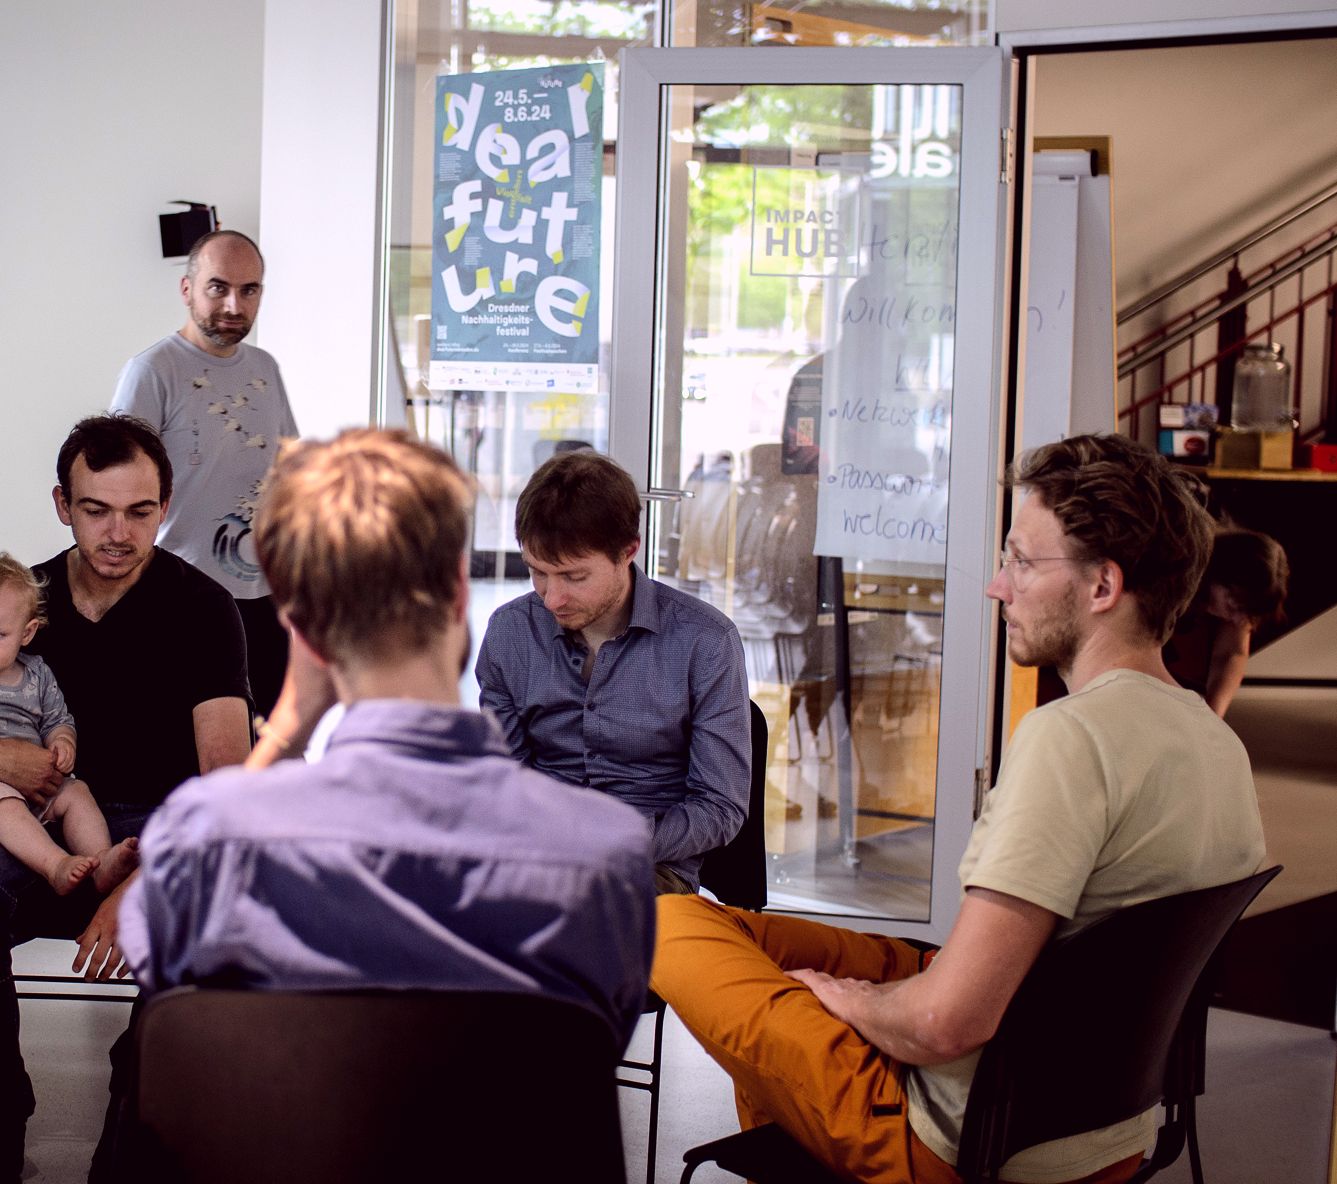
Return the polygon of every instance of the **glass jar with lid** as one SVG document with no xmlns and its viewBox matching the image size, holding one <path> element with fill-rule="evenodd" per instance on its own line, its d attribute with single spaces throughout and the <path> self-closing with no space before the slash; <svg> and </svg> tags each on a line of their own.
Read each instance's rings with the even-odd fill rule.
<svg viewBox="0 0 1337 1184">
<path fill-rule="evenodd" d="M 1271 342 L 1247 345 L 1236 364 L 1232 394 L 1231 427 L 1238 430 L 1267 431 L 1284 430 L 1293 427 L 1290 387 L 1291 366 L 1285 358 L 1281 344 Z"/>
</svg>

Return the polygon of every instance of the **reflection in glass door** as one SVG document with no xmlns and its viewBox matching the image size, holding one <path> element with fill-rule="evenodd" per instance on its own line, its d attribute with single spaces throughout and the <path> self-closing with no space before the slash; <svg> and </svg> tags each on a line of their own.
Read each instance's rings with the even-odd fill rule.
<svg viewBox="0 0 1337 1184">
<path fill-rule="evenodd" d="M 646 561 L 652 575 L 709 600 L 735 620 L 744 641 L 752 693 L 770 723 L 766 824 L 772 906 L 927 923 L 951 909 L 934 911 L 935 856 L 955 867 L 969 815 L 974 760 L 980 745 L 976 703 L 945 700 L 944 659 L 968 669 L 962 683 L 977 700 L 989 490 L 977 477 L 991 467 L 994 240 L 969 239 L 987 289 L 968 298 L 983 368 L 959 365 L 967 107 L 964 81 L 856 81 L 825 53 L 820 79 L 790 52 L 784 77 L 721 84 L 653 51 L 624 56 L 624 147 L 645 133 L 636 116 L 659 122 L 657 218 L 619 206 L 619 294 L 637 243 L 649 237 L 656 262 L 653 301 L 639 330 L 620 295 L 615 326 L 614 453 L 656 485 L 688 495 L 652 509 Z M 974 644 L 944 649 L 950 595 L 957 583 L 958 611 L 975 622 Z M 639 91 L 630 82 L 641 62 L 665 71 Z M 957 474 L 966 471 L 970 510 L 957 513 Z M 639 436 L 628 416 L 649 377 Z M 998 144 L 997 115 L 982 133 Z M 691 55 L 712 66 L 720 52 Z M 972 213 L 997 220 L 989 204 Z M 972 55 L 997 67 L 996 54 Z"/>
</svg>

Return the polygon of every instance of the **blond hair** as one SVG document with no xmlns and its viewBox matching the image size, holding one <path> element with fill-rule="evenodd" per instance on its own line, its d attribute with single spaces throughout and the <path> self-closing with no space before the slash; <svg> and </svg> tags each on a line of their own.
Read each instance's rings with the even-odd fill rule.
<svg viewBox="0 0 1337 1184">
<path fill-rule="evenodd" d="M 462 595 L 461 558 L 468 542 L 471 497 L 467 480 L 447 454 L 400 431 L 350 429 L 328 442 L 294 441 L 282 446 L 253 523 L 259 559 L 279 609 L 321 656 L 336 660 L 390 656 L 424 646 L 445 629 L 448 613 Z"/>
<path fill-rule="evenodd" d="M 10 585 L 15 585 L 28 594 L 29 600 L 27 620 L 36 619 L 40 625 L 46 625 L 46 618 L 42 611 L 44 580 L 40 579 L 34 572 L 7 552 L 0 552 L 0 588 Z"/>
</svg>

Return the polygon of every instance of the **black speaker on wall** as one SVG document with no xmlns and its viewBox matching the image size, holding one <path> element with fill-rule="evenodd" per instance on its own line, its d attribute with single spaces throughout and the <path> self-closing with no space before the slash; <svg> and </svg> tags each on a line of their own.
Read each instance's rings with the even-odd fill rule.
<svg viewBox="0 0 1337 1184">
<path fill-rule="evenodd" d="M 198 239 L 213 231 L 217 225 L 216 209 L 206 204 L 181 200 L 169 204 L 188 206 L 185 211 L 159 215 L 161 243 L 163 258 L 173 258 L 187 255 Z"/>
</svg>

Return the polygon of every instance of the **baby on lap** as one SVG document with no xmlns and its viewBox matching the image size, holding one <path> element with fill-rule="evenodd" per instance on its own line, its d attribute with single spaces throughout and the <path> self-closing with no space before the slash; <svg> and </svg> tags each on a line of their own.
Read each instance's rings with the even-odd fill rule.
<svg viewBox="0 0 1337 1184">
<path fill-rule="evenodd" d="M 72 776 L 77 740 L 72 717 L 52 673 L 42 658 L 20 653 L 41 625 L 41 587 L 32 572 L 6 552 L 0 552 L 0 738 L 23 739 L 43 746 L 55 754 L 55 768 L 67 777 L 59 792 L 44 806 L 31 804 L 17 789 L 0 781 L 0 845 L 46 879 L 58 894 L 68 894 L 89 877 L 98 892 L 106 894 L 138 866 L 138 840 L 132 837 L 112 846 L 106 822 L 86 783 Z M 66 852 L 50 836 L 42 823 L 59 818 L 70 852 Z"/>
</svg>

